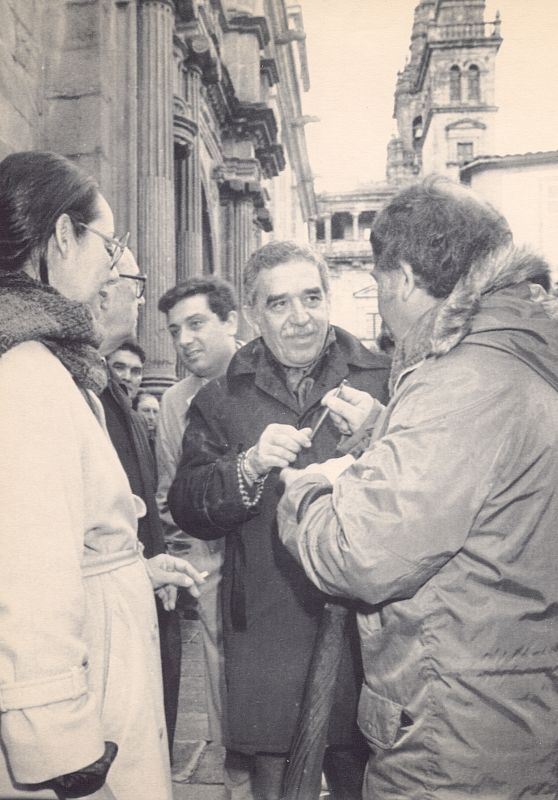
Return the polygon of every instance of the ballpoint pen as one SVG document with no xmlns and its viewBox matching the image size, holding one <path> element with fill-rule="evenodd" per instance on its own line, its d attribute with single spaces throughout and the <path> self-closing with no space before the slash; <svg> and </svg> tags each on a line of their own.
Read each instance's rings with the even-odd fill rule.
<svg viewBox="0 0 558 800">
<path fill-rule="evenodd" d="M 311 441 L 319 429 L 322 425 L 326 419 L 330 412 L 330 408 L 326 407 L 321 414 L 316 423 L 312 429 L 309 437 Z M 347 385 L 347 381 L 344 379 L 339 385 L 332 396 L 336 397 L 340 395 L 343 388 L 343 386 Z"/>
</svg>

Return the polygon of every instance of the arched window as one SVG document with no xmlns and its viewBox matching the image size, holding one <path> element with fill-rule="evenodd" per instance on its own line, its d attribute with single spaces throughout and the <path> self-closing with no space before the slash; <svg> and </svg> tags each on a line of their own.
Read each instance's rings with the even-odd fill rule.
<svg viewBox="0 0 558 800">
<path fill-rule="evenodd" d="M 461 101 L 461 72 L 460 68 L 456 64 L 450 68 L 450 101 Z"/>
<path fill-rule="evenodd" d="M 480 71 L 477 65 L 471 65 L 468 69 L 468 100 L 480 100 Z"/>
</svg>

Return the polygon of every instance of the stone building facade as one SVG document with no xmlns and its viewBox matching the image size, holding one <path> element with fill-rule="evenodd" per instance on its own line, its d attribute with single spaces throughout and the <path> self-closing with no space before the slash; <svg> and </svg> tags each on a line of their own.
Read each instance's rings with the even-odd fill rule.
<svg viewBox="0 0 558 800">
<path fill-rule="evenodd" d="M 502 41 L 500 34 L 500 18 L 490 22 L 484 20 L 485 0 L 421 0 L 415 9 L 408 62 L 397 77 L 394 112 L 398 133 L 388 145 L 387 180 L 396 184 L 412 179 L 419 175 L 437 172 L 459 180 L 459 166 L 477 156 L 494 152 L 494 128 L 497 109 L 494 93 L 495 59 Z"/>
<path fill-rule="evenodd" d="M 371 251 L 364 230 L 380 207 L 391 198 L 400 187 L 434 171 L 459 181 L 459 167 L 478 156 L 492 152 L 497 108 L 494 95 L 495 59 L 502 41 L 499 18 L 491 22 L 484 22 L 485 0 L 420 0 L 415 8 L 409 55 L 406 65 L 397 77 L 394 106 L 397 134 L 389 142 L 387 151 L 386 182 L 362 187 L 357 190 L 340 194 L 322 194 L 318 196 L 319 217 L 310 232 L 330 264 L 333 275 L 333 317 L 363 340 L 364 344 L 371 345 L 380 331 L 376 287 L 368 276 L 372 263 Z"/>
<path fill-rule="evenodd" d="M 369 275 L 373 267 L 372 254 L 369 240 L 372 223 L 377 212 L 394 195 L 394 187 L 384 184 L 372 184 L 352 191 L 337 193 L 325 193 L 318 195 L 318 219 L 312 222 L 310 230 L 311 241 L 327 260 L 331 277 L 331 315 L 332 321 L 354 334 L 367 346 L 372 347 L 380 331 L 381 320 L 378 312 L 377 291 L 376 285 Z"/>
<path fill-rule="evenodd" d="M 550 151 L 479 157 L 461 167 L 461 180 L 502 212 L 509 223 L 516 243 L 534 248 L 547 259 L 551 267 L 554 280 L 558 282 L 558 150 Z"/>
<path fill-rule="evenodd" d="M 214 274 L 226 277 L 240 289 L 241 268 L 252 249 L 270 237 L 308 239 L 308 221 L 316 216 L 317 208 L 305 140 L 301 93 L 310 87 L 301 7 L 287 7 L 285 0 L 0 0 L 0 157 L 20 149 L 48 149 L 70 156 L 95 176 L 114 210 L 117 229 L 131 231 L 131 245 L 147 278 L 146 304 L 140 323 L 140 339 L 148 352 L 147 383 L 160 390 L 175 379 L 175 358 L 162 316 L 156 309 L 158 297 L 178 279 L 191 275 Z"/>
</svg>

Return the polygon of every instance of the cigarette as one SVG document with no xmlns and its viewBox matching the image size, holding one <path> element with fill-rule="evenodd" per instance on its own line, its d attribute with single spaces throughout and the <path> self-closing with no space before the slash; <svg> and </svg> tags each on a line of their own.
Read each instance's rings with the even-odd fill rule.
<svg viewBox="0 0 558 800">
<path fill-rule="evenodd" d="M 199 573 L 201 578 L 204 579 L 208 577 L 209 573 L 208 571 L 204 571 L 200 573 Z"/>
<path fill-rule="evenodd" d="M 312 440 L 319 429 L 322 425 L 326 419 L 330 412 L 330 408 L 326 407 L 318 419 L 309 436 L 310 440 Z M 339 396 L 342 390 L 343 386 L 347 384 L 347 380 L 343 380 L 339 385 L 335 391 L 333 395 L 335 397 Z"/>
</svg>

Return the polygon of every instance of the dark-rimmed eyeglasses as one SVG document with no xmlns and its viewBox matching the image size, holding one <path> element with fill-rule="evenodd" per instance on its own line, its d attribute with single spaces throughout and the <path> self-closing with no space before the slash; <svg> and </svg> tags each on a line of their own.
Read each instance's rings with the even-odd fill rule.
<svg viewBox="0 0 558 800">
<path fill-rule="evenodd" d="M 119 275 L 120 278 L 125 278 L 130 279 L 136 281 L 136 298 L 140 299 L 144 296 L 145 292 L 147 276 L 143 274 L 134 275 L 121 273 Z"/>
<path fill-rule="evenodd" d="M 75 223 L 102 238 L 105 244 L 105 247 L 110 257 L 111 261 L 110 265 L 111 269 L 115 267 L 122 255 L 128 244 L 130 233 L 128 232 L 120 238 L 110 237 L 99 231 L 95 228 L 82 222 Z"/>
</svg>

